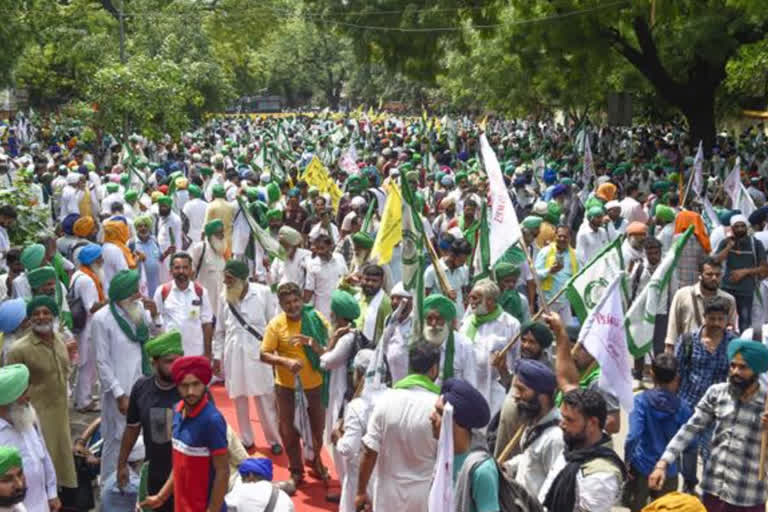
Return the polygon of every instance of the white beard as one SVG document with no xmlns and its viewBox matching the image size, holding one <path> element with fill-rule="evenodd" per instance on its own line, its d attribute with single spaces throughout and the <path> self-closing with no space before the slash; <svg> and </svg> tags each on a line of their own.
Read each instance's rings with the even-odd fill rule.
<svg viewBox="0 0 768 512">
<path fill-rule="evenodd" d="M 119 303 L 120 306 L 126 314 L 131 322 L 135 325 L 142 323 L 144 316 L 144 311 L 143 304 L 138 300 L 127 300 Z"/>
<path fill-rule="evenodd" d="M 227 247 L 226 240 L 221 239 L 214 237 L 210 237 L 209 240 L 212 248 L 218 255 L 223 255 Z"/>
<path fill-rule="evenodd" d="M 484 315 L 488 314 L 488 309 L 486 304 L 481 302 L 476 305 L 478 306 L 471 307 L 472 313 L 476 315 Z"/>
<path fill-rule="evenodd" d="M 35 410 L 30 404 L 26 404 L 12 403 L 9 410 L 10 421 L 19 432 L 24 432 L 38 424 L 38 419 Z"/>
<path fill-rule="evenodd" d="M 427 342 L 433 345 L 438 346 L 442 345 L 448 337 L 450 333 L 450 327 L 447 323 L 440 328 L 433 327 L 426 325 L 424 326 L 422 334 Z"/>
<path fill-rule="evenodd" d="M 102 263 L 98 265 L 93 265 L 92 264 L 91 269 L 97 277 L 102 285 L 105 283 L 105 277 Z"/>
<path fill-rule="evenodd" d="M 232 304 L 239 304 L 241 300 L 242 293 L 246 285 L 244 281 L 238 279 L 232 286 L 225 286 L 226 296 L 228 302 Z"/>
<path fill-rule="evenodd" d="M 32 329 L 35 333 L 42 334 L 48 334 L 52 332 L 53 328 L 53 324 L 54 323 L 51 322 L 44 324 L 34 324 L 32 325 Z"/>
</svg>

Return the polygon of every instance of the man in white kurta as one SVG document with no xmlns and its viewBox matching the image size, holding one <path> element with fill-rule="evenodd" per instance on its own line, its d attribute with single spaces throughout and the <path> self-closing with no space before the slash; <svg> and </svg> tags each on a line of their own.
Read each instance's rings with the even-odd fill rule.
<svg viewBox="0 0 768 512">
<path fill-rule="evenodd" d="M 505 389 L 499 382 L 500 374 L 493 364 L 494 354 L 499 351 L 520 332 L 520 324 L 518 320 L 501 309 L 497 302 L 501 292 L 496 283 L 486 278 L 477 282 L 469 296 L 470 312 L 463 320 L 460 331 L 469 341 L 473 348 L 475 359 L 474 364 L 475 380 L 467 379 L 488 400 L 492 418 L 501 409 L 506 393 Z M 507 351 L 507 368 L 514 368 L 514 355 Z"/>
<path fill-rule="evenodd" d="M 149 339 L 150 329 L 158 333 L 162 327 L 153 302 L 141 300 L 138 292 L 139 276 L 137 271 L 121 271 L 110 282 L 108 295 L 110 303 L 95 314 L 92 321 L 92 336 L 96 343 L 96 356 L 101 388 L 101 431 L 103 442 L 100 473 L 105 478 L 116 470 L 121 440 L 125 426 L 130 391 L 134 383 L 143 375 L 142 362 L 142 342 L 132 340 L 125 330 L 129 331 L 134 339 Z M 144 309 L 145 304 L 149 307 L 150 311 Z"/>
<path fill-rule="evenodd" d="M 282 226 L 279 231 L 278 240 L 286 252 L 286 260 L 276 259 L 272 261 L 270 269 L 268 284 L 276 286 L 288 282 L 292 282 L 298 285 L 300 289 L 304 289 L 307 265 L 312 256 L 311 252 L 300 247 L 303 241 L 302 235 L 294 229 L 288 226 Z"/>
<path fill-rule="evenodd" d="M 599 206 L 592 206 L 586 213 L 586 218 L 579 229 L 577 234 L 575 250 L 577 259 L 580 265 L 584 266 L 596 256 L 601 249 L 611 241 L 607 231 L 603 226 L 604 210 Z"/>
<path fill-rule="evenodd" d="M 385 355 L 393 382 L 397 382 L 408 375 L 408 347 L 410 343 L 413 323 L 413 305 L 412 294 L 404 289 L 402 282 L 398 282 L 392 289 L 390 295 L 393 312 L 385 322 L 385 328 L 394 322 L 394 328 L 390 340 L 381 340 L 382 343 L 386 343 Z M 399 316 L 395 317 L 395 313 L 401 302 L 403 302 L 403 308 Z"/>
<path fill-rule="evenodd" d="M 193 244 L 189 249 L 189 253 L 192 258 L 192 269 L 191 278 L 199 283 L 206 289 L 211 303 L 211 307 L 214 312 L 218 311 L 220 295 L 223 289 L 224 271 L 226 261 L 224 257 L 226 250 L 226 243 L 222 221 L 216 219 L 206 224 L 204 228 L 204 239 Z"/>
<path fill-rule="evenodd" d="M 190 198 L 183 206 L 182 212 L 188 221 L 188 229 L 187 233 L 193 244 L 202 240 L 203 229 L 207 204 L 201 197 L 201 189 L 196 185 L 190 185 L 188 190 Z"/>
<path fill-rule="evenodd" d="M 73 213 L 80 214 L 79 205 L 84 193 L 84 177 L 80 174 L 76 172 L 70 172 L 66 178 L 67 185 L 63 188 L 60 204 L 59 219 L 63 219 L 68 215 Z"/>
<path fill-rule="evenodd" d="M 342 277 L 346 275 L 348 269 L 342 255 L 332 251 L 334 246 L 329 236 L 325 235 L 319 235 L 313 242 L 313 249 L 316 255 L 308 262 L 304 293 L 304 301 L 311 304 L 326 318 L 330 318 L 331 308 L 331 294 L 336 288 Z"/>
<path fill-rule="evenodd" d="M 266 439 L 275 455 L 281 451 L 277 417 L 272 367 L 260 361 L 261 340 L 253 334 L 263 335 L 267 324 L 277 313 L 277 299 L 265 285 L 248 282 L 248 267 L 244 262 L 230 259 L 224 272 L 224 289 L 220 298 L 213 344 L 214 372 L 219 375 L 223 370 L 228 396 L 234 400 L 240 436 L 247 449 L 253 446 L 254 438 L 250 421 L 248 399 L 252 397 Z"/>
<path fill-rule="evenodd" d="M 195 356 L 204 355 L 210 359 L 211 355 L 211 343 L 213 332 L 213 311 L 207 290 L 191 279 L 192 269 L 192 258 L 188 255 L 180 252 L 171 261 L 172 280 L 156 288 L 153 299 L 166 329 L 177 329 L 181 332 L 184 355 Z"/>
<path fill-rule="evenodd" d="M 158 214 L 156 226 L 156 238 L 162 252 L 165 253 L 170 247 L 176 247 L 173 252 L 180 251 L 182 247 L 182 225 L 180 216 L 172 211 L 172 199 L 167 196 L 162 196 L 157 200 L 158 210 Z M 161 282 L 167 282 L 170 278 L 170 273 L 167 263 L 160 267 Z"/>
<path fill-rule="evenodd" d="M 438 294 L 433 294 L 424 299 L 424 323 L 421 334 L 428 344 L 439 347 L 440 355 L 439 373 L 434 383 L 439 386 L 446 380 L 453 377 L 465 379 L 470 382 L 475 382 L 475 359 L 472 345 L 463 335 L 454 329 L 455 325 L 457 310 L 454 303 L 444 295 Z"/>
<path fill-rule="evenodd" d="M 25 365 L 17 364 L 0 368 L 0 382 L 9 388 L 4 391 L 3 403 L 13 399 L 11 402 L 0 405 L 0 446 L 12 446 L 19 450 L 22 460 L 24 475 L 26 480 L 27 490 L 23 503 L 29 512 L 48 512 L 52 504 L 59 503 L 57 496 L 57 480 L 54 466 L 42 436 L 36 413 L 28 398 L 26 391 L 29 379 L 29 372 Z M 26 380 L 27 385 L 16 386 L 12 383 L 20 379 Z M 10 389 L 19 390 L 9 394 Z"/>
</svg>

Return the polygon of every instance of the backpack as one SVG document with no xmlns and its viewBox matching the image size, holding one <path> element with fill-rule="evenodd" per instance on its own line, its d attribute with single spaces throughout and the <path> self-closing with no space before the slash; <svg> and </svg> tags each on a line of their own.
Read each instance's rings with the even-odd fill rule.
<svg viewBox="0 0 768 512">
<path fill-rule="evenodd" d="M 518 483 L 507 479 L 496 461 L 491 454 L 483 448 L 471 450 L 464 464 L 471 464 L 468 472 L 464 472 L 464 467 L 460 469 L 458 478 L 466 477 L 468 480 L 467 487 L 467 491 L 471 497 L 471 483 L 475 472 L 479 466 L 489 459 L 493 461 L 494 466 L 499 474 L 499 484 L 498 495 L 500 510 L 504 512 L 543 512 L 544 510 L 537 498 L 532 496 Z M 458 501 L 460 497 L 457 492 L 456 510 L 464 511 Z M 459 483 L 457 480 L 457 489 Z"/>
<path fill-rule="evenodd" d="M 88 312 L 83 303 L 82 298 L 75 293 L 75 284 L 77 279 L 82 276 L 77 276 L 67 291 L 66 299 L 72 316 L 72 329 L 73 334 L 78 334 L 82 332 L 87 322 L 88 316 Z"/>
<path fill-rule="evenodd" d="M 169 295 L 172 288 L 172 282 L 167 282 L 162 285 L 161 290 L 161 296 L 163 304 Z M 203 295 L 203 289 L 201 285 L 194 281 L 193 282 L 194 290 L 198 298 L 202 301 Z"/>
</svg>

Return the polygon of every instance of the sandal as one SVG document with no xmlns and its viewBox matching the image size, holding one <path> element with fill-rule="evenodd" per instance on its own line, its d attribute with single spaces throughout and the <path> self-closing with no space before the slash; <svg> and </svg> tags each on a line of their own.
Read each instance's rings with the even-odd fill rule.
<svg viewBox="0 0 768 512">
<path fill-rule="evenodd" d="M 322 480 L 325 484 L 327 486 L 330 479 L 330 476 L 327 468 L 323 464 L 319 457 L 312 462 L 312 468 L 310 474 L 316 478 Z"/>
</svg>

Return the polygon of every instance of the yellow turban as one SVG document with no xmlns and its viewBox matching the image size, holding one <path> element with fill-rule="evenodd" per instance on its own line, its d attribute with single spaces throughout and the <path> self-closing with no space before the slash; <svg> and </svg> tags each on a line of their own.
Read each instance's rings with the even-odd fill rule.
<svg viewBox="0 0 768 512">
<path fill-rule="evenodd" d="M 706 509 L 700 501 L 694 496 L 678 492 L 671 492 L 656 500 L 650 504 L 643 508 L 641 512 L 706 512 Z"/>
<path fill-rule="evenodd" d="M 95 222 L 93 218 L 94 217 L 87 216 L 81 217 L 74 223 L 73 228 L 73 235 L 84 238 L 88 237 L 93 231 L 95 227 Z"/>
</svg>

